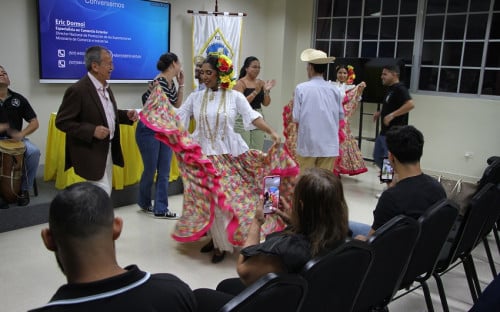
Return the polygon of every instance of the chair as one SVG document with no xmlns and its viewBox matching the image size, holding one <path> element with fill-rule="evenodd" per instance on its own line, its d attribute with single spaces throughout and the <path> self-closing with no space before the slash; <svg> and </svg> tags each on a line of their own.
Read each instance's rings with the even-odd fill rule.
<svg viewBox="0 0 500 312">
<path fill-rule="evenodd" d="M 449 310 L 441 276 L 460 264 L 463 265 L 469 287 L 473 301 L 476 302 L 478 297 L 481 292 L 479 283 L 471 252 L 482 239 L 481 235 L 487 228 L 483 226 L 487 223 L 491 224 L 490 231 L 493 223 L 496 219 L 491 222 L 486 221 L 492 218 L 496 215 L 498 219 L 498 210 L 496 206 L 498 203 L 498 189 L 494 184 L 488 183 L 477 192 L 471 200 L 470 204 L 464 215 L 461 223 L 455 237 L 446 243 L 441 252 L 435 271 L 433 275 L 436 281 L 442 305 L 445 312 Z"/>
<path fill-rule="evenodd" d="M 362 312 L 381 309 L 385 309 L 398 288 L 409 261 L 410 256 L 413 250 L 419 234 L 419 226 L 416 220 L 406 216 L 399 215 L 389 221 L 372 234 L 369 238 L 367 242 L 372 248 L 373 256 L 372 263 L 367 275 L 356 300 L 353 311 L 358 312 Z"/>
<path fill-rule="evenodd" d="M 372 252 L 370 246 L 363 241 L 355 240 L 348 240 L 343 244 L 322 257 L 315 258 L 306 263 L 301 274 L 308 282 L 308 292 L 306 297 L 302 306 L 302 311 L 306 312 L 311 311 L 341 311 L 348 312 L 352 311 L 353 305 L 371 264 L 372 256 Z"/>
<path fill-rule="evenodd" d="M 422 287 L 428 311 L 434 311 L 428 285 L 426 284 L 427 279 L 431 277 L 438 260 L 442 248 L 445 243 L 458 215 L 459 208 L 457 204 L 452 201 L 447 199 L 443 199 L 432 206 L 421 215 L 417 221 L 420 225 L 420 234 L 410 259 L 408 266 L 401 283 L 400 289 L 407 288 L 407 291 L 392 300 L 395 300 L 421 287 Z M 420 282 L 420 286 L 411 288 L 414 281 Z"/>
<path fill-rule="evenodd" d="M 492 271 L 493 278 L 497 278 L 497 273 L 495 265 L 487 237 L 492 231 L 498 236 L 496 224 L 500 216 L 500 182 L 496 182 L 494 183 L 496 191 L 496 197 L 491 197 L 488 203 L 491 207 L 489 208 L 491 213 L 484 223 L 479 236 L 479 240 L 481 240 L 476 243 L 478 244 L 482 241 L 486 252 L 491 271 Z"/>
<path fill-rule="evenodd" d="M 283 311 L 300 311 L 301 306 L 307 292 L 307 282 L 299 274 L 288 274 L 278 275 L 274 273 L 269 273 L 264 276 L 248 287 L 238 295 L 228 302 L 219 310 L 220 312 L 239 311 L 243 312 L 246 311 L 270 312 Z"/>
</svg>

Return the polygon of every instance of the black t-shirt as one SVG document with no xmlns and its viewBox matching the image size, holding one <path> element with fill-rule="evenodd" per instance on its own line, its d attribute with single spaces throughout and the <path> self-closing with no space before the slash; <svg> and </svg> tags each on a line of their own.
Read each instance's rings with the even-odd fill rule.
<svg viewBox="0 0 500 312">
<path fill-rule="evenodd" d="M 159 274 L 151 274 L 141 271 L 135 264 L 125 268 L 127 272 L 113 277 L 91 283 L 69 284 L 61 286 L 48 304 L 40 308 L 30 311 L 70 311 L 74 312 L 87 311 L 95 312 L 106 311 L 152 311 L 177 311 L 181 312 L 198 311 L 194 295 L 189 286 L 174 275 L 165 273 Z"/>
<path fill-rule="evenodd" d="M 2 107 L 0 107 L 0 123 L 7 123 L 8 121 L 8 120 L 7 116 Z"/>
<path fill-rule="evenodd" d="M 400 181 L 393 187 L 387 189 L 382 194 L 373 213 L 374 217 L 374 221 L 372 225 L 372 229 L 376 230 L 395 216 L 402 214 L 417 219 L 429 208 L 434 204 L 440 200 L 446 198 L 445 190 L 437 180 L 425 174 L 420 175 L 404 179 Z"/>
<path fill-rule="evenodd" d="M 37 117 L 36 114 L 26 98 L 20 94 L 12 91 L 8 89 L 9 95 L 1 104 L 3 113 L 0 114 L 0 121 L 6 116 L 8 120 L 10 128 L 20 131 L 22 130 L 23 120 L 28 122 L 32 119 Z M 8 136 L 5 132 L 0 134 L 0 136 Z"/>
<path fill-rule="evenodd" d="M 389 87 L 385 96 L 383 100 L 383 104 L 381 114 L 381 120 L 392 112 L 398 109 L 411 98 L 407 88 L 405 87 L 403 83 L 399 82 Z M 381 130 L 380 134 L 383 135 L 394 125 L 408 125 L 408 118 L 409 114 L 407 113 L 396 117 L 390 122 L 389 126 L 386 126 L 382 121 L 381 126 Z"/>
</svg>

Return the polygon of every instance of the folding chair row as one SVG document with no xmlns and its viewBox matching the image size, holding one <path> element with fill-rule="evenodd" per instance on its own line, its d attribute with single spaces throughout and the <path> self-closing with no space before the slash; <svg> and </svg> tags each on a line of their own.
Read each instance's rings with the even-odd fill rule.
<svg viewBox="0 0 500 312">
<path fill-rule="evenodd" d="M 433 275 L 436 281 L 442 305 L 443 305 L 443 311 L 449 311 L 449 309 L 441 276 L 462 263 L 463 266 L 473 301 L 476 302 L 478 297 L 481 293 L 481 289 L 471 252 L 483 239 L 492 229 L 495 222 L 499 218 L 500 214 L 499 203 L 500 205 L 500 193 L 499 186 L 492 183 L 488 183 L 475 194 L 465 212 L 457 231 L 454 236 L 449 239 L 442 250 Z"/>
</svg>

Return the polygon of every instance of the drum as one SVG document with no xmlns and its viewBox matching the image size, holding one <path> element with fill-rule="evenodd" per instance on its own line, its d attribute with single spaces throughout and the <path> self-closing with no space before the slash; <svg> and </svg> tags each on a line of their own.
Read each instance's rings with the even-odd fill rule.
<svg viewBox="0 0 500 312">
<path fill-rule="evenodd" d="M 21 185 L 23 169 L 24 153 L 26 149 L 24 143 L 21 141 L 17 141 L 9 139 L 0 140 L 0 194 L 4 201 L 11 203 L 16 202 L 21 193 Z"/>
</svg>

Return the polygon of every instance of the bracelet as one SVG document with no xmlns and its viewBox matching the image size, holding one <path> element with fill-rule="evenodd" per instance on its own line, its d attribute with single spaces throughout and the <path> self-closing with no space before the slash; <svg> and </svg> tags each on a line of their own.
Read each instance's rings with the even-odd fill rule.
<svg viewBox="0 0 500 312">
<path fill-rule="evenodd" d="M 264 91 L 264 95 L 268 95 L 269 96 L 270 95 L 270 91 L 268 90 L 269 91 Z"/>
<path fill-rule="evenodd" d="M 178 86 L 180 87 L 178 88 L 184 87 L 186 85 L 182 84 Z"/>
</svg>

